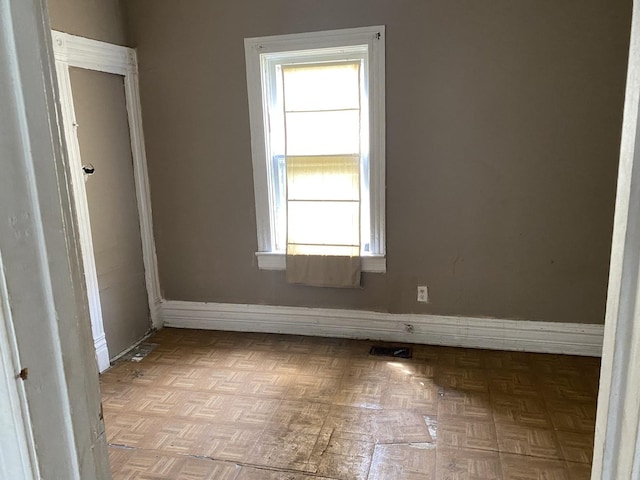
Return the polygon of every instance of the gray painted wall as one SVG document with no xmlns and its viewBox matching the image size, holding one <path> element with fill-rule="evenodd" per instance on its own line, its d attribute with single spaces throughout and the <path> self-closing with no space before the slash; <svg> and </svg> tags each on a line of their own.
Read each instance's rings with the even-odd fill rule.
<svg viewBox="0 0 640 480">
<path fill-rule="evenodd" d="M 77 123 L 77 132 L 83 164 L 91 163 L 95 168 L 95 173 L 87 178 L 86 188 L 104 328 L 108 347 L 112 357 L 123 351 L 142 337 L 151 327 L 144 273 L 144 268 L 131 154 L 123 76 L 72 68 L 70 73 Z"/>
<path fill-rule="evenodd" d="M 52 29 L 76 35 L 120 45 L 128 45 L 121 5 L 121 0 L 47 0 L 48 12 Z"/>
<path fill-rule="evenodd" d="M 589 323 L 603 323 L 631 12 L 630 0 L 491 1 L 459 0 L 350 0 L 204 1 L 130 0 L 124 4 L 131 43 L 139 52 L 142 101 L 161 282 L 165 298 L 179 300 L 328 307 Z M 243 43 L 245 37 L 372 25 L 387 25 L 387 274 L 364 274 L 362 290 L 338 290 L 286 285 L 283 272 L 258 271 L 254 254 L 257 248 Z M 432 303 L 424 306 L 415 302 L 417 284 L 428 284 Z"/>
</svg>

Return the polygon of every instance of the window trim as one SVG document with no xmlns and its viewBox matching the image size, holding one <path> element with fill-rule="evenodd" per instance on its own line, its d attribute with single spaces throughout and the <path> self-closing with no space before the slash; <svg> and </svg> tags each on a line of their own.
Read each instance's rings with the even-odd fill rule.
<svg viewBox="0 0 640 480">
<path fill-rule="evenodd" d="M 284 270 L 286 267 L 286 254 L 279 252 L 256 252 L 255 254 L 257 258 L 259 270 Z M 376 273 L 386 273 L 386 258 L 382 255 L 362 255 L 361 258 L 362 263 L 361 270 L 365 272 Z"/>
<path fill-rule="evenodd" d="M 257 256 L 259 269 L 279 270 L 285 268 L 284 252 L 275 251 L 274 224 L 275 220 L 270 210 L 272 192 L 269 187 L 270 163 L 267 158 L 265 123 L 267 114 L 263 105 L 263 95 L 267 95 L 266 88 L 267 83 L 261 68 L 261 54 L 368 45 L 369 87 L 369 178 L 371 245 L 371 255 L 363 255 L 363 271 L 386 272 L 385 210 L 385 26 L 381 26 L 250 38 L 245 39 L 245 53 L 251 136 L 251 144 L 255 198 L 258 248 Z"/>
</svg>

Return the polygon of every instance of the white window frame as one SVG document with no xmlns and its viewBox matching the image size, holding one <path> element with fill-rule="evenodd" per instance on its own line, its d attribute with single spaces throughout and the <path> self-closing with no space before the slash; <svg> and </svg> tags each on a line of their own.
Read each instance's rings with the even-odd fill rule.
<svg viewBox="0 0 640 480">
<path fill-rule="evenodd" d="M 245 50 L 251 135 L 251 143 L 256 211 L 258 249 L 256 253 L 259 268 L 263 270 L 285 270 L 285 252 L 275 250 L 275 213 L 271 207 L 275 202 L 270 184 L 272 162 L 268 155 L 268 137 L 265 131 L 268 115 L 264 99 L 268 98 L 267 83 L 262 66 L 266 54 L 275 57 L 280 53 L 294 52 L 303 56 L 305 50 L 334 49 L 338 52 L 343 48 L 366 45 L 367 49 L 369 114 L 369 190 L 370 212 L 370 254 L 362 254 L 362 270 L 366 272 L 386 272 L 385 217 L 385 26 L 375 26 L 349 29 L 253 38 L 245 38 Z"/>
</svg>

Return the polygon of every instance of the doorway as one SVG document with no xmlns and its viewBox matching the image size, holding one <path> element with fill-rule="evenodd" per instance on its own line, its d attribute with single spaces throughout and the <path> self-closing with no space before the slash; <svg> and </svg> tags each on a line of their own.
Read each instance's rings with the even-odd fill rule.
<svg viewBox="0 0 640 480">
<path fill-rule="evenodd" d="M 160 326 L 159 309 L 160 299 L 151 218 L 147 171 L 142 132 L 137 80 L 137 67 L 135 50 L 58 32 L 53 32 L 56 67 L 63 111 L 64 132 L 69 151 L 72 181 L 97 363 L 100 372 L 108 368 L 110 360 L 137 342 L 153 327 Z"/>
</svg>

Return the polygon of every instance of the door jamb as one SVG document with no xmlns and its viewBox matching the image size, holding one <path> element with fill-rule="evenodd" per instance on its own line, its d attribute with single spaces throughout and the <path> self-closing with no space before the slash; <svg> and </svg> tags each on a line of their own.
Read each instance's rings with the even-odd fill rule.
<svg viewBox="0 0 640 480">
<path fill-rule="evenodd" d="M 624 110 L 609 278 L 602 359 L 596 422 L 594 453 L 591 480 L 640 479 L 640 259 L 640 43 L 640 3 L 634 1 Z"/>
<path fill-rule="evenodd" d="M 85 38 L 52 30 L 53 46 L 62 112 L 62 120 L 66 142 L 68 146 L 72 185 L 86 282 L 94 342 L 99 371 L 109 368 L 109 355 L 105 337 L 90 223 L 84 176 L 77 133 L 77 127 L 69 71 L 70 66 L 123 76 L 130 133 L 134 178 L 141 237 L 146 287 L 153 328 L 162 328 L 160 288 L 155 243 L 153 235 L 150 194 L 146 156 L 143 133 L 138 81 L 137 57 L 134 49 Z"/>
</svg>

